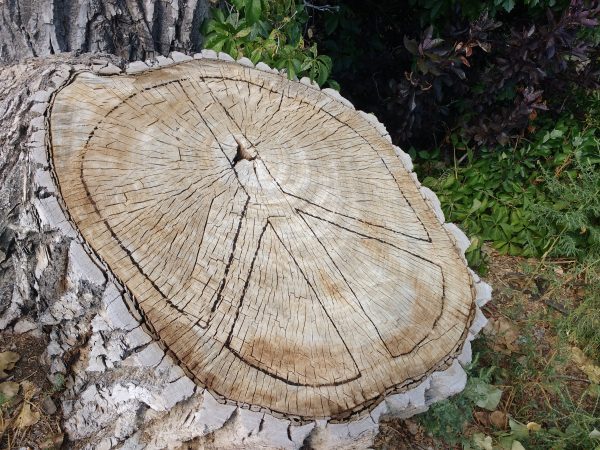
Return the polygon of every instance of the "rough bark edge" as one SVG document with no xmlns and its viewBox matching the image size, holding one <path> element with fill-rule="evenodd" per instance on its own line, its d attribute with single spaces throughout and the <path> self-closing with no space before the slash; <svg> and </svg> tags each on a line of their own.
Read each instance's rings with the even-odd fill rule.
<svg viewBox="0 0 600 450">
<path fill-rule="evenodd" d="M 329 418 L 319 419 L 303 424 L 277 417 L 268 411 L 256 411 L 250 404 L 247 408 L 225 403 L 206 389 L 199 393 L 199 413 L 204 426 L 195 439 L 211 434 L 239 435 L 245 448 L 298 448 L 305 446 L 316 448 L 364 448 L 370 445 L 377 431 L 380 418 L 385 417 L 405 418 L 426 411 L 431 404 L 462 391 L 466 383 L 465 367 L 471 362 L 471 342 L 488 321 L 479 309 L 491 299 L 491 288 L 469 269 L 475 294 L 472 320 L 464 343 L 419 382 L 405 383 L 398 392 L 383 396 L 376 400 L 366 409 L 343 419 L 343 424 Z M 107 310 L 114 304 L 121 308 L 116 318 L 126 328 L 139 329 L 137 324 L 145 322 L 135 308 L 131 308 L 132 300 L 124 302 L 130 310 L 125 309 L 113 298 L 107 300 L 106 291 L 126 298 L 130 296 L 85 242 L 70 221 L 59 196 L 33 200 L 43 225 L 58 229 L 71 240 L 69 255 L 73 263 L 70 269 L 70 278 L 74 280 L 87 280 L 95 285 L 107 286 L 103 301 Z M 30 143 L 30 158 L 43 166 L 34 173 L 35 188 L 57 193 L 56 183 L 47 169 L 50 165 L 49 106 L 54 95 L 74 77 L 76 73 L 55 82 L 55 88 L 36 92 L 32 97 L 39 107 L 30 109 L 40 115 L 31 121 L 32 133 Z M 465 261 L 464 253 L 471 242 L 455 224 L 446 223 L 438 198 L 433 192 L 419 183 L 409 155 L 394 145 L 397 155 L 454 243 L 458 252 Z M 169 58 L 160 56 L 154 61 L 138 61 L 128 64 L 124 72 L 131 74 L 196 59 L 217 59 L 234 62 L 233 58 L 227 53 L 204 50 L 193 57 L 174 51 Z M 159 434 L 150 436 L 141 431 L 132 436 L 133 441 L 143 438 L 150 448 L 159 448 L 172 444 L 172 428 L 167 436 L 160 436 L 159 428 L 154 430 Z M 79 71 L 90 70 L 102 76 L 118 75 L 123 70 L 107 61 L 88 67 L 78 67 Z M 392 143 L 386 128 L 373 115 L 357 111 L 371 123 L 381 136 Z M 245 57 L 237 63 L 267 72 L 285 74 L 262 63 L 254 65 Z M 323 93 L 353 109 L 353 105 L 335 90 L 323 89 Z M 188 393 L 174 403 L 171 407 L 191 397 L 195 390 L 188 387 Z M 144 360 L 152 357 L 151 351 L 139 357 L 141 367 L 148 367 Z M 320 87 L 304 77 L 300 82 L 315 89 Z"/>
</svg>

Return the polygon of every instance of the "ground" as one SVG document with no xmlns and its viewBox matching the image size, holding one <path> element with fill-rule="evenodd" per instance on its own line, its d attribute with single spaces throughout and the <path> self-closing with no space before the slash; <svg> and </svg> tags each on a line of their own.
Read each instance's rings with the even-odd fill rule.
<svg viewBox="0 0 600 450">
<path fill-rule="evenodd" d="M 482 336 L 474 344 L 474 354 L 478 355 L 476 365 L 470 373 L 475 374 L 490 370 L 490 383 L 502 391 L 500 401 L 493 412 L 470 404 L 458 429 L 448 426 L 443 436 L 431 429 L 427 416 L 418 416 L 409 420 L 383 421 L 374 446 L 378 449 L 462 448 L 464 442 L 472 443 L 478 436 L 489 437 L 497 449 L 507 435 L 511 442 L 517 439 L 527 443 L 526 448 L 583 448 L 577 442 L 583 443 L 591 427 L 598 427 L 599 393 L 593 361 L 580 359 L 564 329 L 564 322 L 584 296 L 583 279 L 572 276 L 571 266 L 573 262 L 568 260 L 543 261 L 504 256 L 489 250 L 489 261 L 486 279 L 494 288 L 493 300 L 483 310 L 490 321 Z M 0 352 L 13 351 L 21 356 L 5 380 L 20 383 L 19 393 L 11 400 L 0 398 L 0 418 L 1 448 L 13 449 L 23 447 L 38 449 L 67 448 L 68 443 L 62 443 L 61 412 L 57 396 L 62 387 L 59 381 L 49 382 L 48 369 L 41 358 L 47 344 L 43 335 L 29 332 L 21 335 L 0 334 Z M 18 418 L 26 403 L 30 404 L 31 427 Z M 530 424 L 525 431 L 517 424 Z M 460 396 L 451 401 L 460 402 Z M 478 448 L 487 448 L 485 442 Z"/>
<path fill-rule="evenodd" d="M 11 381 L 19 383 L 19 393 L 10 399 L 7 395 L 0 394 L 0 448 L 5 449 L 21 448 L 46 449 L 59 448 L 63 439 L 63 435 L 61 431 L 61 416 L 60 405 L 57 395 L 61 389 L 61 385 L 54 385 L 48 380 L 49 367 L 42 362 L 42 357 L 47 345 L 46 339 L 39 333 L 32 332 L 18 335 L 6 334 L 0 334 L 0 352 L 13 351 L 21 356 L 12 370 L 7 371 L 9 376 L 4 380 L 0 382 L 0 391 L 4 382 Z M 28 426 L 29 422 L 35 422 Z"/>
</svg>

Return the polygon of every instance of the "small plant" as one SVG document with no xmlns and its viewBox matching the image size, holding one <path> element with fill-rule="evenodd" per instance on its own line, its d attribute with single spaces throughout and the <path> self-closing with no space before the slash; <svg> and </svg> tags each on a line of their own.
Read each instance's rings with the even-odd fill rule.
<svg viewBox="0 0 600 450">
<path fill-rule="evenodd" d="M 65 379 L 64 374 L 60 373 L 56 373 L 52 382 L 52 387 L 51 394 L 56 393 L 61 391 L 65 389 Z"/>
<path fill-rule="evenodd" d="M 473 420 L 473 411 L 477 407 L 492 411 L 498 406 L 503 391 L 490 383 L 495 367 L 477 369 L 478 361 L 478 355 L 471 364 L 467 369 L 469 375 L 466 387 L 463 392 L 451 398 L 432 405 L 428 411 L 418 417 L 421 424 L 430 434 L 448 444 L 454 445 L 460 443 L 465 444 L 470 440 L 464 433 L 465 426 Z"/>
<path fill-rule="evenodd" d="M 478 151 L 516 143 L 531 134 L 540 117 L 560 117 L 564 105 L 578 88 L 598 89 L 600 7 L 597 1 L 575 0 L 407 0 L 403 2 L 382 0 L 375 5 L 339 2 L 342 10 L 325 14 L 321 27 L 325 30 L 316 34 L 320 44 L 334 60 L 334 75 L 344 86 L 344 93 L 361 109 L 373 112 L 387 125 L 394 142 L 405 148 L 416 147 L 420 149 L 439 147 L 442 160 L 452 158 L 449 136 L 456 135 Z"/>
<path fill-rule="evenodd" d="M 596 278 L 588 288 L 586 297 L 570 316 L 565 321 L 565 329 L 572 341 L 582 348 L 583 352 L 600 364 L 600 281 Z M 596 267 L 596 270 L 600 272 L 600 268 Z M 596 274 L 597 275 L 600 279 L 600 275 Z"/>
<path fill-rule="evenodd" d="M 534 15 L 542 13 L 549 8 L 564 7 L 567 2 L 559 0 L 488 0 L 484 1 L 478 0 L 409 0 L 409 4 L 414 7 L 418 7 L 421 12 L 421 23 L 434 23 L 442 25 L 454 14 L 458 13 L 469 19 L 475 19 L 484 11 L 488 11 L 491 16 L 496 16 L 512 12 L 516 7 L 520 7 L 524 12 L 530 15 Z"/>
<path fill-rule="evenodd" d="M 206 36 L 205 47 L 217 51 L 224 51 L 234 58 L 247 57 L 254 63 L 263 62 L 273 67 L 286 70 L 289 78 L 306 76 L 320 85 L 339 89 L 337 83 L 329 78 L 332 70 L 332 60 L 326 55 L 319 55 L 316 42 L 309 45 L 304 35 L 308 19 L 308 14 L 304 3 L 298 4 L 293 0 L 286 0 L 274 2 L 262 0 L 233 0 L 226 4 L 226 11 L 216 8 L 212 10 L 212 17 L 203 26 L 203 32 Z"/>
</svg>

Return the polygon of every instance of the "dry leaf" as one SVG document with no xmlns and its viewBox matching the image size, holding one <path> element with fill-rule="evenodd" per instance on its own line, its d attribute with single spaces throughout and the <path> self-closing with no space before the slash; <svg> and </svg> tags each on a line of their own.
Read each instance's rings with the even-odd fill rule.
<svg viewBox="0 0 600 450">
<path fill-rule="evenodd" d="M 10 399 L 14 397 L 18 393 L 19 389 L 19 383 L 14 382 L 10 381 L 6 381 L 8 382 L 4 382 L 0 383 L 0 394 L 2 394 L 5 398 Z"/>
<path fill-rule="evenodd" d="M 506 354 L 510 354 L 519 349 L 515 342 L 519 335 L 519 331 L 513 323 L 504 317 L 500 317 L 496 319 L 493 318 L 489 319 L 488 323 L 484 329 L 484 333 L 492 338 L 492 348 L 496 351 Z"/>
<path fill-rule="evenodd" d="M 585 355 L 582 350 L 576 347 L 571 347 L 571 355 L 572 359 L 582 372 L 586 374 L 590 381 L 596 384 L 600 384 L 600 366 L 595 365 L 592 360 Z"/>
<path fill-rule="evenodd" d="M 16 428 L 25 428 L 33 425 L 39 421 L 40 417 L 39 411 L 33 411 L 29 402 L 25 401 L 17 418 L 15 424 Z"/>
<path fill-rule="evenodd" d="M 26 401 L 30 401 L 33 397 L 38 391 L 38 389 L 34 384 L 27 380 L 25 380 L 20 383 L 23 389 L 23 394 L 25 402 Z"/>
<path fill-rule="evenodd" d="M 473 413 L 473 415 L 478 423 L 484 426 L 488 426 L 490 423 L 489 417 L 488 413 L 481 411 L 477 411 Z"/>
<path fill-rule="evenodd" d="M 0 352 L 0 380 L 5 378 L 9 375 L 5 372 L 11 370 L 14 368 L 16 362 L 20 359 L 20 355 L 15 352 L 8 351 L 6 352 Z"/>
<path fill-rule="evenodd" d="M 60 433 L 59 434 L 55 434 L 50 436 L 42 442 L 39 445 L 39 446 L 41 450 L 48 450 L 56 448 L 60 448 L 63 442 L 64 438 L 64 434 Z"/>
<path fill-rule="evenodd" d="M 409 432 L 413 435 L 417 435 L 419 432 L 419 425 L 415 422 L 411 420 L 404 420 L 405 424 Z"/>
<path fill-rule="evenodd" d="M 535 422 L 528 422 L 526 426 L 529 431 L 535 432 L 541 430 L 541 425 Z"/>
<path fill-rule="evenodd" d="M 38 391 L 38 388 L 34 384 L 27 380 L 20 382 L 20 384 L 23 390 L 23 396 L 24 400 L 20 412 L 15 421 L 14 427 L 19 428 L 26 428 L 38 422 L 40 418 L 40 412 L 36 410 L 32 410 L 31 400 Z"/>
<path fill-rule="evenodd" d="M 507 416 L 504 412 L 500 411 L 495 411 L 490 414 L 490 422 L 496 427 L 500 429 L 502 429 L 506 428 L 507 424 Z"/>
</svg>

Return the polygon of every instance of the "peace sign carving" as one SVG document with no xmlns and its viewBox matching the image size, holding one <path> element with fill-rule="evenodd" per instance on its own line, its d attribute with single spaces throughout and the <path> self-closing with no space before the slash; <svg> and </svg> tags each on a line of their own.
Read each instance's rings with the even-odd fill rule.
<svg viewBox="0 0 600 450">
<path fill-rule="evenodd" d="M 204 60 L 185 63 L 132 76 L 101 77 L 83 72 L 55 96 L 50 118 L 52 165 L 66 212 L 88 245 L 110 272 L 131 294 L 147 325 L 193 379 L 228 401 L 302 420 L 324 417 L 345 418 L 370 407 L 385 394 L 404 390 L 451 361 L 463 345 L 473 315 L 474 295 L 471 276 L 459 252 L 388 141 L 358 112 L 311 86 L 229 62 Z"/>
</svg>

